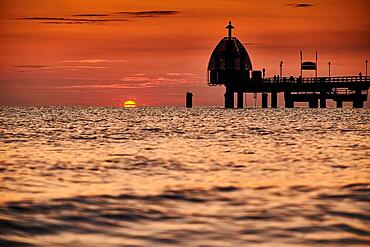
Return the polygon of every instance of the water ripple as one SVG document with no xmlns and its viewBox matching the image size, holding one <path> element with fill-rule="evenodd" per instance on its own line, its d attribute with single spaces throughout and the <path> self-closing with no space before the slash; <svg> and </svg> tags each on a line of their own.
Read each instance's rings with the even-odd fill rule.
<svg viewBox="0 0 370 247">
<path fill-rule="evenodd" d="M 117 108 L 70 107 L 2 107 L 0 113 L 0 246 L 240 246 L 361 246 L 370 245 L 369 229 L 370 183 L 369 143 L 370 119 L 369 109 L 258 109 L 228 110 L 209 107 L 198 107 L 190 110 L 172 107 L 145 107 L 128 110 Z"/>
</svg>

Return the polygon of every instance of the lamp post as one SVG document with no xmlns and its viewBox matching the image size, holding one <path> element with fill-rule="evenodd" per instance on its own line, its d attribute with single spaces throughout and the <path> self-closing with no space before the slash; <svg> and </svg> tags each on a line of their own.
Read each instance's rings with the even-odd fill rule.
<svg viewBox="0 0 370 247">
<path fill-rule="evenodd" d="M 368 76 L 368 61 L 366 58 L 365 62 L 366 66 L 365 71 L 365 76 Z"/>
<path fill-rule="evenodd" d="M 282 78 L 282 71 L 283 61 L 281 61 L 280 64 L 280 78 Z"/>
<path fill-rule="evenodd" d="M 328 70 L 329 74 L 329 79 L 331 76 L 331 63 L 329 60 L 328 64 L 329 72 Z"/>
</svg>

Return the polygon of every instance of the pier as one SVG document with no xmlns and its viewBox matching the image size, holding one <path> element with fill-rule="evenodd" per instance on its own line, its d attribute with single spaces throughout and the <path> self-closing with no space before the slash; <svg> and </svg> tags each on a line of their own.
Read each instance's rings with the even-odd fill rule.
<svg viewBox="0 0 370 247">
<path fill-rule="evenodd" d="M 354 108 L 362 108 L 365 102 L 368 98 L 368 92 L 370 85 L 370 76 L 347 76 L 345 77 L 321 77 L 313 78 L 285 77 L 281 78 L 277 77 L 273 78 L 250 78 L 248 82 L 244 83 L 238 83 L 226 85 L 225 104 L 225 108 L 234 108 L 234 94 L 236 94 L 237 100 L 236 108 L 242 108 L 247 106 L 244 100 L 244 93 L 256 93 L 261 95 L 262 99 L 262 107 L 267 108 L 269 104 L 271 108 L 278 108 L 278 93 L 284 93 L 284 106 L 287 108 L 293 108 L 295 102 L 307 102 L 310 108 L 326 108 L 327 100 L 333 100 L 338 108 L 343 107 L 343 102 L 351 102 Z M 213 85 L 211 82 L 209 85 Z"/>
<path fill-rule="evenodd" d="M 367 68 L 365 77 L 360 72 L 359 76 L 317 77 L 317 52 L 315 62 L 309 61 L 303 62 L 301 51 L 301 72 L 299 77 L 282 77 L 282 61 L 280 64 L 280 76 L 275 76 L 272 78 L 265 78 L 265 70 L 260 71 L 252 69 L 252 63 L 248 53 L 244 46 L 236 37 L 232 37 L 233 25 L 229 21 L 228 30 L 228 36 L 223 38 L 218 44 L 212 53 L 208 66 L 208 85 L 213 86 L 226 86 L 225 99 L 225 108 L 235 108 L 234 102 L 235 94 L 237 98 L 236 107 L 241 108 L 247 107 L 244 99 L 245 93 L 261 94 L 262 100 L 262 108 L 267 108 L 270 97 L 270 108 L 278 108 L 278 93 L 284 93 L 284 106 L 287 108 L 292 108 L 296 102 L 307 102 L 310 108 L 326 108 L 327 104 L 327 100 L 333 100 L 338 108 L 343 107 L 343 102 L 351 102 L 354 108 L 362 108 L 368 97 L 368 92 L 370 85 L 370 76 L 367 76 Z M 303 77 L 303 70 L 315 70 L 315 77 Z"/>
</svg>

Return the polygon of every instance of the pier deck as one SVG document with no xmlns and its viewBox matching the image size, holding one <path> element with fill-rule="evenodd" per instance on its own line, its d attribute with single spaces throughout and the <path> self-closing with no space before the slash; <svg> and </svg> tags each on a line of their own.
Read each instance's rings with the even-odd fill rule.
<svg viewBox="0 0 370 247">
<path fill-rule="evenodd" d="M 308 102 L 310 107 L 316 108 L 320 105 L 321 108 L 326 108 L 326 99 L 330 99 L 336 102 L 337 107 L 342 107 L 344 102 L 352 102 L 354 108 L 362 108 L 368 97 L 368 91 L 370 87 L 370 76 L 343 76 L 341 77 L 319 77 L 315 78 L 285 77 L 281 78 L 277 77 L 271 78 L 251 78 L 248 83 L 236 84 L 234 88 L 229 86 L 229 92 L 238 93 L 238 101 L 242 101 L 242 97 L 239 96 L 245 93 L 262 93 L 262 107 L 267 107 L 268 94 L 271 93 L 271 107 L 273 108 L 277 107 L 277 93 L 284 93 L 285 108 L 294 107 L 294 102 Z M 238 102 L 238 107 L 241 107 L 244 103 Z M 227 94 L 230 98 L 230 94 L 226 93 L 225 98 Z"/>
</svg>

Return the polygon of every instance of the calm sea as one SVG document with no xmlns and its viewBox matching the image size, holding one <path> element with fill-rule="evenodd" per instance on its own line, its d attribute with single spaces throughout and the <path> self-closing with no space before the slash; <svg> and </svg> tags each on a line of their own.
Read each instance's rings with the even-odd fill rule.
<svg viewBox="0 0 370 247">
<path fill-rule="evenodd" d="M 191 109 L 163 107 L 147 107 L 131 109 L 112 108 L 34 107 L 0 107 L 0 246 L 296 246 L 365 246 L 370 244 L 370 109 L 251 109 L 233 110 L 205 107 Z"/>
</svg>

